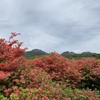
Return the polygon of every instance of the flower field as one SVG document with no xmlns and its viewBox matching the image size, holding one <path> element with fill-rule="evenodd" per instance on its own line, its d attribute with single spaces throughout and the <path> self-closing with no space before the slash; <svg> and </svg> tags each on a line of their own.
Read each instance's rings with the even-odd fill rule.
<svg viewBox="0 0 100 100">
<path fill-rule="evenodd" d="M 0 100 L 100 100 L 100 60 L 98 59 L 93 58 L 74 60 L 70 60 L 60 55 L 55 52 L 51 53 L 48 55 L 40 57 L 33 59 L 28 59 L 24 57 L 23 56 L 24 51 L 25 53 L 26 48 L 22 49 L 21 47 L 22 43 L 17 40 L 14 40 L 14 37 L 20 34 L 15 33 L 11 33 L 11 35 L 8 41 L 4 39 L 0 39 Z"/>
</svg>

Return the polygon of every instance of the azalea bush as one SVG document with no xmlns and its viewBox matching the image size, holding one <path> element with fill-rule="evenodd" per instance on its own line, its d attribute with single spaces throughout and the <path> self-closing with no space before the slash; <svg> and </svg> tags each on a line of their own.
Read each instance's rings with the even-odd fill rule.
<svg viewBox="0 0 100 100">
<path fill-rule="evenodd" d="M 1 38 L 0 41 L 0 81 L 4 81 L 5 78 L 11 75 L 12 72 L 18 67 L 19 67 L 18 61 L 19 62 L 21 58 L 20 58 L 23 53 L 24 53 L 25 49 L 22 49 L 20 48 L 22 44 L 22 42 L 18 42 L 18 40 L 14 40 L 13 38 L 20 33 L 11 33 L 11 35 L 9 39 L 9 41 L 5 41 L 7 40 Z"/>
<path fill-rule="evenodd" d="M 100 60 L 96 60 L 95 58 L 91 58 L 87 59 L 75 60 L 74 63 L 75 68 L 81 73 L 81 76 L 82 78 L 78 85 L 79 86 L 82 88 L 89 88 L 93 90 L 96 89 L 100 90 L 100 85 L 99 87 L 100 81 Z"/>
<path fill-rule="evenodd" d="M 33 65 L 37 67 L 43 68 L 43 70 L 44 70 L 48 73 L 49 73 L 52 78 L 52 80 L 60 82 L 63 82 L 67 85 L 69 85 L 70 82 L 70 85 L 74 86 L 78 81 L 79 83 L 81 79 L 81 75 L 75 67 L 73 66 L 72 61 L 69 60 L 58 54 L 54 52 L 55 53 L 52 53 L 47 56 L 42 57 L 38 58 L 37 58 L 33 61 Z"/>
<path fill-rule="evenodd" d="M 100 80 L 100 60 L 94 59 L 95 58 L 89 59 L 71 60 L 67 59 L 59 54 L 55 52 L 51 53 L 48 55 L 36 58 L 32 60 L 33 59 L 26 59 L 26 58 L 22 56 L 26 49 L 27 48 L 22 49 L 21 47 L 22 43 L 17 40 L 13 40 L 15 36 L 19 35 L 19 33 L 11 33 L 11 35 L 8 41 L 4 39 L 0 39 L 0 100 L 100 100 L 100 86 L 99 88 Z"/>
</svg>

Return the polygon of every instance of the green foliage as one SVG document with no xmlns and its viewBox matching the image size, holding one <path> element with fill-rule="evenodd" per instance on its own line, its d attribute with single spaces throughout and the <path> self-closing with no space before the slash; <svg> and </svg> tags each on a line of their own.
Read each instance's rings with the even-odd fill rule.
<svg viewBox="0 0 100 100">
<path fill-rule="evenodd" d="M 0 100 L 10 100 L 8 98 L 3 95 L 0 94 Z"/>
<path fill-rule="evenodd" d="M 18 96 L 15 94 L 11 94 L 10 97 L 11 100 L 20 100 Z"/>
</svg>

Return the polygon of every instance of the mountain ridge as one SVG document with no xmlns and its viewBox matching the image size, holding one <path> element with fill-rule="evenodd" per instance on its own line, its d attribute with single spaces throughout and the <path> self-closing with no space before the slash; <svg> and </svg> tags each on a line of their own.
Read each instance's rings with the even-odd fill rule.
<svg viewBox="0 0 100 100">
<path fill-rule="evenodd" d="M 87 51 L 88 52 L 83 52 L 79 54 L 80 53 L 76 53 L 71 51 L 64 51 L 66 52 L 62 52 L 61 55 L 68 58 L 82 58 L 86 57 L 84 58 L 91 57 L 95 57 L 99 56 L 100 59 L 100 54 L 98 53 L 94 53 Z M 24 56 L 28 58 L 28 57 L 33 56 L 40 56 L 50 54 L 40 49 L 32 49 L 34 50 L 26 51 L 24 55 Z"/>
</svg>

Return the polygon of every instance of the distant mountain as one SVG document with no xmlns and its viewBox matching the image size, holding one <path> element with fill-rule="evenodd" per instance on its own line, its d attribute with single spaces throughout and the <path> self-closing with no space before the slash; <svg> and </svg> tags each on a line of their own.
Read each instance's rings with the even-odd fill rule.
<svg viewBox="0 0 100 100">
<path fill-rule="evenodd" d="M 64 52 L 60 55 L 72 55 L 76 53 L 67 51 L 65 51 L 67 52 Z"/>
<path fill-rule="evenodd" d="M 77 59 L 82 58 L 90 58 L 91 57 L 100 58 L 100 55 L 96 53 L 87 52 L 83 52 L 80 54 L 72 52 L 66 51 L 67 52 L 63 52 L 61 55 L 68 58 L 72 59 L 73 58 Z"/>
<path fill-rule="evenodd" d="M 97 53 L 85 52 L 84 52 L 80 54 L 82 58 L 83 57 L 94 57 L 98 54 Z"/>
<path fill-rule="evenodd" d="M 27 57 L 33 56 L 37 56 L 46 55 L 47 53 L 46 52 L 39 49 L 33 49 L 33 50 L 25 52 L 24 56 Z"/>
<path fill-rule="evenodd" d="M 66 52 L 61 53 L 61 55 L 65 57 L 70 59 L 75 58 L 76 58 L 76 56 L 77 54 L 73 52 L 66 51 Z"/>
<path fill-rule="evenodd" d="M 97 54 L 97 53 L 85 52 L 80 53 L 83 54 Z"/>
<path fill-rule="evenodd" d="M 93 57 L 98 58 L 100 58 L 100 54 L 88 52 L 84 52 L 80 53 L 80 54 L 68 51 L 66 51 L 60 54 L 65 57 L 70 59 L 74 59 L 87 58 Z M 29 59 L 34 58 L 38 56 L 46 55 L 49 54 L 44 51 L 40 49 L 33 49 L 33 50 L 25 52 L 24 56 L 27 58 L 31 58 Z"/>
</svg>

